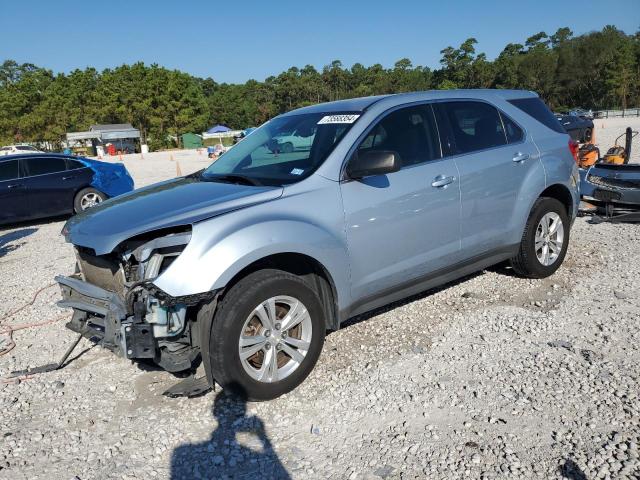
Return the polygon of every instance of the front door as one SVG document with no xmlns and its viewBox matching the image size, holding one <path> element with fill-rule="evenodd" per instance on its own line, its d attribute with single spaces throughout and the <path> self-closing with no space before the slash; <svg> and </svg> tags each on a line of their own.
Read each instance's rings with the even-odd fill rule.
<svg viewBox="0 0 640 480">
<path fill-rule="evenodd" d="M 20 160 L 16 159 L 10 160 L 0 160 L 0 223 L 8 223 L 23 220 L 28 217 L 28 205 L 26 197 L 24 181 L 20 176 Z"/>
<path fill-rule="evenodd" d="M 433 112 L 430 105 L 419 105 L 396 110 L 386 115 L 365 136 L 355 153 L 371 150 L 395 151 L 399 155 L 403 165 L 402 169 L 390 174 L 373 176 L 357 180 L 346 180 L 341 184 L 351 269 L 352 297 L 355 302 L 366 302 L 369 297 L 394 291 L 455 261 L 459 255 L 460 245 L 459 225 L 460 199 L 457 168 L 454 160 L 442 158 Z"/>
</svg>

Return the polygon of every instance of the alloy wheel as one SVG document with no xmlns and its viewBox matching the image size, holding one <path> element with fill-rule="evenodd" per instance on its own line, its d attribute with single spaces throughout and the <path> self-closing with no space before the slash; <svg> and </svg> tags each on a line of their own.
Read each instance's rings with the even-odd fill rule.
<svg viewBox="0 0 640 480">
<path fill-rule="evenodd" d="M 564 226 L 562 220 L 558 214 L 554 212 L 547 212 L 540 220 L 536 229 L 535 238 L 535 251 L 538 261 L 545 266 L 549 266 L 553 264 L 561 254 L 564 242 Z"/>
<path fill-rule="evenodd" d="M 239 356 L 244 370 L 256 381 L 267 383 L 273 383 L 284 379 L 296 370 L 303 362 L 311 344 L 312 334 L 312 323 L 310 315 L 305 305 L 299 300 L 293 297 L 281 295 L 272 297 L 256 306 L 245 320 L 238 344 Z"/>
<path fill-rule="evenodd" d="M 100 195 L 94 192 L 88 192 L 81 197 L 80 204 L 81 208 L 83 211 L 96 205 L 102 202 L 102 199 Z"/>
</svg>

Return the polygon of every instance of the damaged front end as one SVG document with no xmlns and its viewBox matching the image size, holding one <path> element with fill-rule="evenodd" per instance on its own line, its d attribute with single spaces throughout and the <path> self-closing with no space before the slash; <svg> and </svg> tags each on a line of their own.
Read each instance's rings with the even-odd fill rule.
<svg viewBox="0 0 640 480">
<path fill-rule="evenodd" d="M 611 164 L 602 163 L 596 164 L 586 171 L 581 171 L 581 198 L 595 207 L 597 211 L 604 213 L 604 216 L 596 217 L 601 221 L 631 222 L 635 223 L 640 222 L 640 165 L 634 164 Z"/>
<path fill-rule="evenodd" d="M 191 229 L 174 230 L 141 235 L 121 243 L 112 253 L 97 256 L 88 248 L 75 246 L 77 261 L 76 274 L 67 277 L 61 276 L 55 277 L 62 291 L 62 300 L 58 302 L 59 306 L 74 309 L 74 315 L 67 327 L 97 341 L 118 355 L 130 359 L 151 359 L 162 368 L 171 372 L 183 371 L 192 367 L 200 353 L 199 334 L 195 320 L 198 305 L 213 298 L 215 291 L 182 297 L 172 297 L 154 285 L 153 281 L 164 272 L 181 253 L 191 239 Z"/>
</svg>

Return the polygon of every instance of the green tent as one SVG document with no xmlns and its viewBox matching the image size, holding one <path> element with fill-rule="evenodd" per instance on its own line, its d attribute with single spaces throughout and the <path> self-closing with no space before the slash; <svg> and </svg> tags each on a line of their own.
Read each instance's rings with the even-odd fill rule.
<svg viewBox="0 0 640 480">
<path fill-rule="evenodd" d="M 182 147 L 186 149 L 193 149 L 202 147 L 202 137 L 193 133 L 186 133 L 181 136 L 182 142 Z"/>
</svg>

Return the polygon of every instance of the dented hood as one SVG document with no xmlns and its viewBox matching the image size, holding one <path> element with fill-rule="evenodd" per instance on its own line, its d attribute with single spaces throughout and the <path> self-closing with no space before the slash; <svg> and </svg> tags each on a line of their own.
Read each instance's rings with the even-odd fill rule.
<svg viewBox="0 0 640 480">
<path fill-rule="evenodd" d="M 120 243 L 134 236 L 148 232 L 169 227 L 187 225 L 244 207 L 276 199 L 282 195 L 283 187 L 249 186 L 202 179 L 198 173 L 189 176 L 158 183 L 106 201 L 69 219 L 63 230 L 66 240 L 76 245 L 93 249 L 96 255 L 108 254 Z"/>
</svg>

